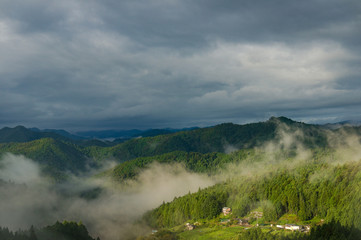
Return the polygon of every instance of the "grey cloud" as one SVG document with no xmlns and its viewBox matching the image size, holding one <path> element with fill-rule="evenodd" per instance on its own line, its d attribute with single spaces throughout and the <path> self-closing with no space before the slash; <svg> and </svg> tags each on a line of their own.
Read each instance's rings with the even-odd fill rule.
<svg viewBox="0 0 361 240">
<path fill-rule="evenodd" d="M 45 4 L 44 1 L 38 1 L 38 0 L 23 2 L 21 3 L 12 1 L 2 0 L 1 3 L 2 7 L 0 11 L 3 16 L 5 15 L 7 18 L 13 20 L 16 26 L 18 31 L 27 33 L 34 32 L 47 32 L 53 29 L 57 28 L 64 17 L 62 13 L 58 11 L 53 4 Z"/>
<path fill-rule="evenodd" d="M 107 31 L 120 33 L 145 46 L 171 47 L 176 49 L 184 47 L 199 48 L 206 46 L 214 39 L 223 39 L 234 42 L 245 41 L 259 42 L 272 41 L 298 41 L 311 40 L 316 37 L 321 39 L 338 38 L 346 40 L 352 36 L 359 39 L 359 35 L 353 32 L 345 35 L 335 29 L 341 30 L 347 27 L 356 30 L 360 23 L 359 13 L 361 8 L 358 1 L 271 1 L 257 1 L 221 1 L 136 1 L 66 1 L 59 3 L 50 3 L 45 1 L 35 0 L 27 3 L 19 4 L 8 1 L 3 2 L 6 7 L 3 13 L 8 17 L 20 23 L 19 31 L 30 32 L 59 32 L 66 36 L 65 30 L 71 35 L 78 31 L 93 29 L 103 29 Z"/>
<path fill-rule="evenodd" d="M 349 41 L 353 38 L 360 39 L 359 34 L 352 30 L 357 30 L 361 20 L 359 14 L 361 7 L 357 0 L 339 2 L 334 0 L 325 2 L 321 0 L 307 1 L 249 1 L 175 1 L 115 1 L 111 0 L 99 2 L 95 1 L 64 1 L 60 3 L 51 3 L 39 0 L 32 1 L 20 4 L 9 1 L 3 1 L 3 15 L 20 23 L 19 31 L 28 32 L 59 32 L 65 35 L 64 30 L 69 30 L 68 35 L 73 35 L 78 31 L 93 29 L 103 29 L 107 31 L 120 33 L 145 46 L 172 47 L 170 48 L 188 47 L 199 48 L 210 43 L 213 39 L 223 39 L 234 42 L 245 41 L 259 42 L 272 41 L 288 41 L 292 42 L 310 40 L 317 38 L 323 39 L 336 38 Z M 344 34 L 345 29 L 351 29 L 348 34 Z"/>
<path fill-rule="evenodd" d="M 191 126 L 197 123 L 204 125 L 230 120 L 240 122 L 263 119 L 270 113 L 303 117 L 315 114 L 314 109 L 329 108 L 329 115 L 335 114 L 341 107 L 354 110 L 360 103 L 359 72 L 361 44 L 359 31 L 361 22 L 359 1 L 257 1 L 161 1 L 70 1 L 52 2 L 35 0 L 22 4 L 5 0 L 0 2 L 0 66 L 1 125 L 17 123 L 44 128 L 49 127 L 87 128 L 100 127 L 118 128 Z"/>
<path fill-rule="evenodd" d="M 234 42 L 243 41 L 261 42 L 270 41 L 287 41 L 292 42 L 310 40 L 315 38 L 327 39 L 331 37 L 346 37 L 336 32 L 323 31 L 344 24 L 350 26 L 355 20 L 359 13 L 360 5 L 358 1 L 349 1 L 345 2 L 333 1 L 255 1 L 171 1 L 167 2 L 161 1 L 154 1 L 148 5 L 126 1 L 119 2 L 109 1 L 106 11 L 105 22 L 122 32 L 126 33 L 144 44 L 179 47 L 186 46 L 198 48 L 208 44 L 210 40 L 219 38 Z"/>
</svg>

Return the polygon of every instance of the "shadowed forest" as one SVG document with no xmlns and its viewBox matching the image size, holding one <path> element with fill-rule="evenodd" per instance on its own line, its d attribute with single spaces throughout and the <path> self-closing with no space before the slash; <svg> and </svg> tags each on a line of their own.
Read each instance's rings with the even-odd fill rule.
<svg viewBox="0 0 361 240">
<path fill-rule="evenodd" d="M 153 131 L 152 136 L 135 137 L 122 141 L 106 141 L 72 138 L 52 132 L 35 131 L 24 127 L 4 128 L 0 130 L 0 192 L 2 197 L 0 201 L 0 239 L 57 239 L 61 240 L 86 239 L 249 239 L 360 239 L 361 216 L 361 127 L 346 125 L 315 125 L 299 122 L 283 117 L 272 117 L 268 121 L 241 125 L 228 123 L 206 128 L 193 128 L 175 132 L 163 131 Z M 283 228 L 296 225 L 301 230 L 291 231 Z M 228 215 L 222 212 L 224 206 L 232 209 Z"/>
</svg>

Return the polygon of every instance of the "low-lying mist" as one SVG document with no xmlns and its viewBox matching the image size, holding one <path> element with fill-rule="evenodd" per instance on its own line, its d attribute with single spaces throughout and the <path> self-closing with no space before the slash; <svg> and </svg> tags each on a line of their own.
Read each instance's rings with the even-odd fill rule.
<svg viewBox="0 0 361 240">
<path fill-rule="evenodd" d="M 52 224 L 58 220 L 83 221 L 93 237 L 99 236 L 102 240 L 133 239 L 140 235 L 147 234 L 152 230 L 139 221 L 140 217 L 147 211 L 159 206 L 163 202 L 171 201 L 176 197 L 213 185 L 217 182 L 237 177 L 250 177 L 265 176 L 279 169 L 292 170 L 303 164 L 310 162 L 318 161 L 335 165 L 361 160 L 361 147 L 359 134 L 342 131 L 325 131 L 329 147 L 322 149 L 314 149 L 304 146 L 305 135 L 302 131 L 293 129 L 280 123 L 275 139 L 267 142 L 261 146 L 249 150 L 249 155 L 241 157 L 236 146 L 230 145 L 224 146 L 225 152 L 237 160 L 221 168 L 218 173 L 212 176 L 190 172 L 181 164 L 165 164 L 153 163 L 144 170 L 133 180 L 127 180 L 126 184 L 116 183 L 112 179 L 75 176 L 71 176 L 68 182 L 59 184 L 50 183 L 48 179 L 41 175 L 40 166 L 31 160 L 19 155 L 5 154 L 0 161 L 0 189 L 0 226 L 5 226 L 15 230 L 19 228 L 26 229 L 32 225 L 40 227 Z M 317 181 L 321 178 L 332 176 L 326 172 L 319 172 L 309 177 L 309 181 Z"/>
<path fill-rule="evenodd" d="M 314 148 L 307 147 L 304 143 L 306 138 L 305 134 L 299 129 L 293 129 L 284 123 L 279 123 L 274 139 L 266 142 L 261 145 L 250 150 L 247 157 L 237 157 L 238 149 L 231 145 L 224 145 L 225 153 L 239 159 L 228 164 L 219 171 L 215 178 L 219 181 L 223 181 L 231 178 L 244 177 L 252 177 L 265 176 L 279 169 L 290 171 L 302 165 L 315 162 L 322 163 L 326 163 L 332 165 L 337 165 L 361 161 L 361 136 L 356 132 L 339 130 L 337 132 L 329 130 L 324 131 L 328 146 L 322 148 L 318 147 Z"/>
<path fill-rule="evenodd" d="M 68 220 L 75 221 L 82 221 L 86 226 L 93 237 L 99 236 L 102 240 L 125 239 L 135 238 L 137 235 L 150 233 L 150 229 L 140 223 L 134 224 L 145 212 L 160 205 L 164 201 L 170 201 L 176 196 L 180 196 L 214 184 L 213 180 L 206 176 L 188 172 L 181 164 L 167 165 L 153 164 L 139 175 L 137 179 L 127 183 L 127 188 L 116 188 L 115 183 L 105 179 L 87 178 L 72 176 L 68 183 L 52 184 L 40 174 L 39 166 L 33 161 L 24 157 L 11 154 L 5 154 L 0 161 L 0 177 L 3 181 L 0 185 L 0 226 L 6 226 L 13 230 L 21 229 L 27 229 L 32 225 L 39 227 L 50 225 L 58 221 Z"/>
</svg>

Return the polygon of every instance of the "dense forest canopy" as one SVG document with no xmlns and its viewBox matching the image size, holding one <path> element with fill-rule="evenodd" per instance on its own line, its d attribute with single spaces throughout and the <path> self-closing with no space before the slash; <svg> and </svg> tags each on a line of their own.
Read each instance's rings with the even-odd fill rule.
<svg viewBox="0 0 361 240">
<path fill-rule="evenodd" d="M 19 208 L 30 216 L 40 210 L 43 221 L 28 220 L 22 231 L 10 230 L 6 227 L 14 224 L 22 213 L 15 214 L 14 219 L 2 220 L 1 232 L 11 239 L 34 239 L 34 234 L 41 240 L 45 230 L 67 232 L 69 227 L 76 239 L 91 239 L 84 225 L 70 222 L 59 223 L 46 227 L 40 222 L 48 221 L 48 225 L 56 220 L 48 215 L 67 216 L 76 214 L 82 218 L 92 234 L 107 239 L 116 239 L 120 234 L 125 239 L 134 239 L 139 235 L 156 239 L 188 238 L 197 233 L 184 231 L 184 223 L 197 222 L 201 224 L 199 228 L 232 238 L 247 239 L 315 239 L 321 239 L 326 229 L 335 228 L 333 239 L 357 239 L 360 230 L 361 174 L 360 127 L 345 126 L 336 128 L 300 123 L 284 117 L 276 118 L 272 117 L 268 121 L 242 125 L 227 123 L 207 128 L 191 129 L 176 132 L 152 131 L 156 136 L 137 138 L 114 144 L 78 139 L 69 139 L 56 133 L 33 132 L 21 127 L 0 129 L 0 152 L 2 156 L 0 162 L 0 190 L 7 198 L 2 199 L 2 212 L 7 212 L 6 206 L 11 206 L 19 193 L 28 203 Z M 252 227 L 259 223 L 266 225 L 292 223 L 312 226 L 312 231 L 305 233 L 283 233 L 278 231 L 253 228 L 249 231 L 235 228 L 237 219 L 248 219 Z M 232 217 L 226 218 L 228 227 L 223 230 L 222 209 L 226 206 L 232 208 Z M 9 173 L 22 172 L 23 179 Z M 254 212 L 261 212 L 262 216 L 254 219 Z M 146 236 L 152 229 L 157 229 L 157 233 Z M 73 239 L 62 235 L 59 239 Z"/>
</svg>

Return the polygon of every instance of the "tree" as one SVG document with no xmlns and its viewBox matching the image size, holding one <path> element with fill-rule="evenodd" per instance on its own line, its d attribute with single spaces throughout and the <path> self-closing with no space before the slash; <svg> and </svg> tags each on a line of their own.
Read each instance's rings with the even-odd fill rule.
<svg viewBox="0 0 361 240">
<path fill-rule="evenodd" d="M 30 232 L 29 240 L 37 240 L 37 235 L 36 237 L 35 231 L 33 225 L 30 227 L 29 233 Z"/>
</svg>

